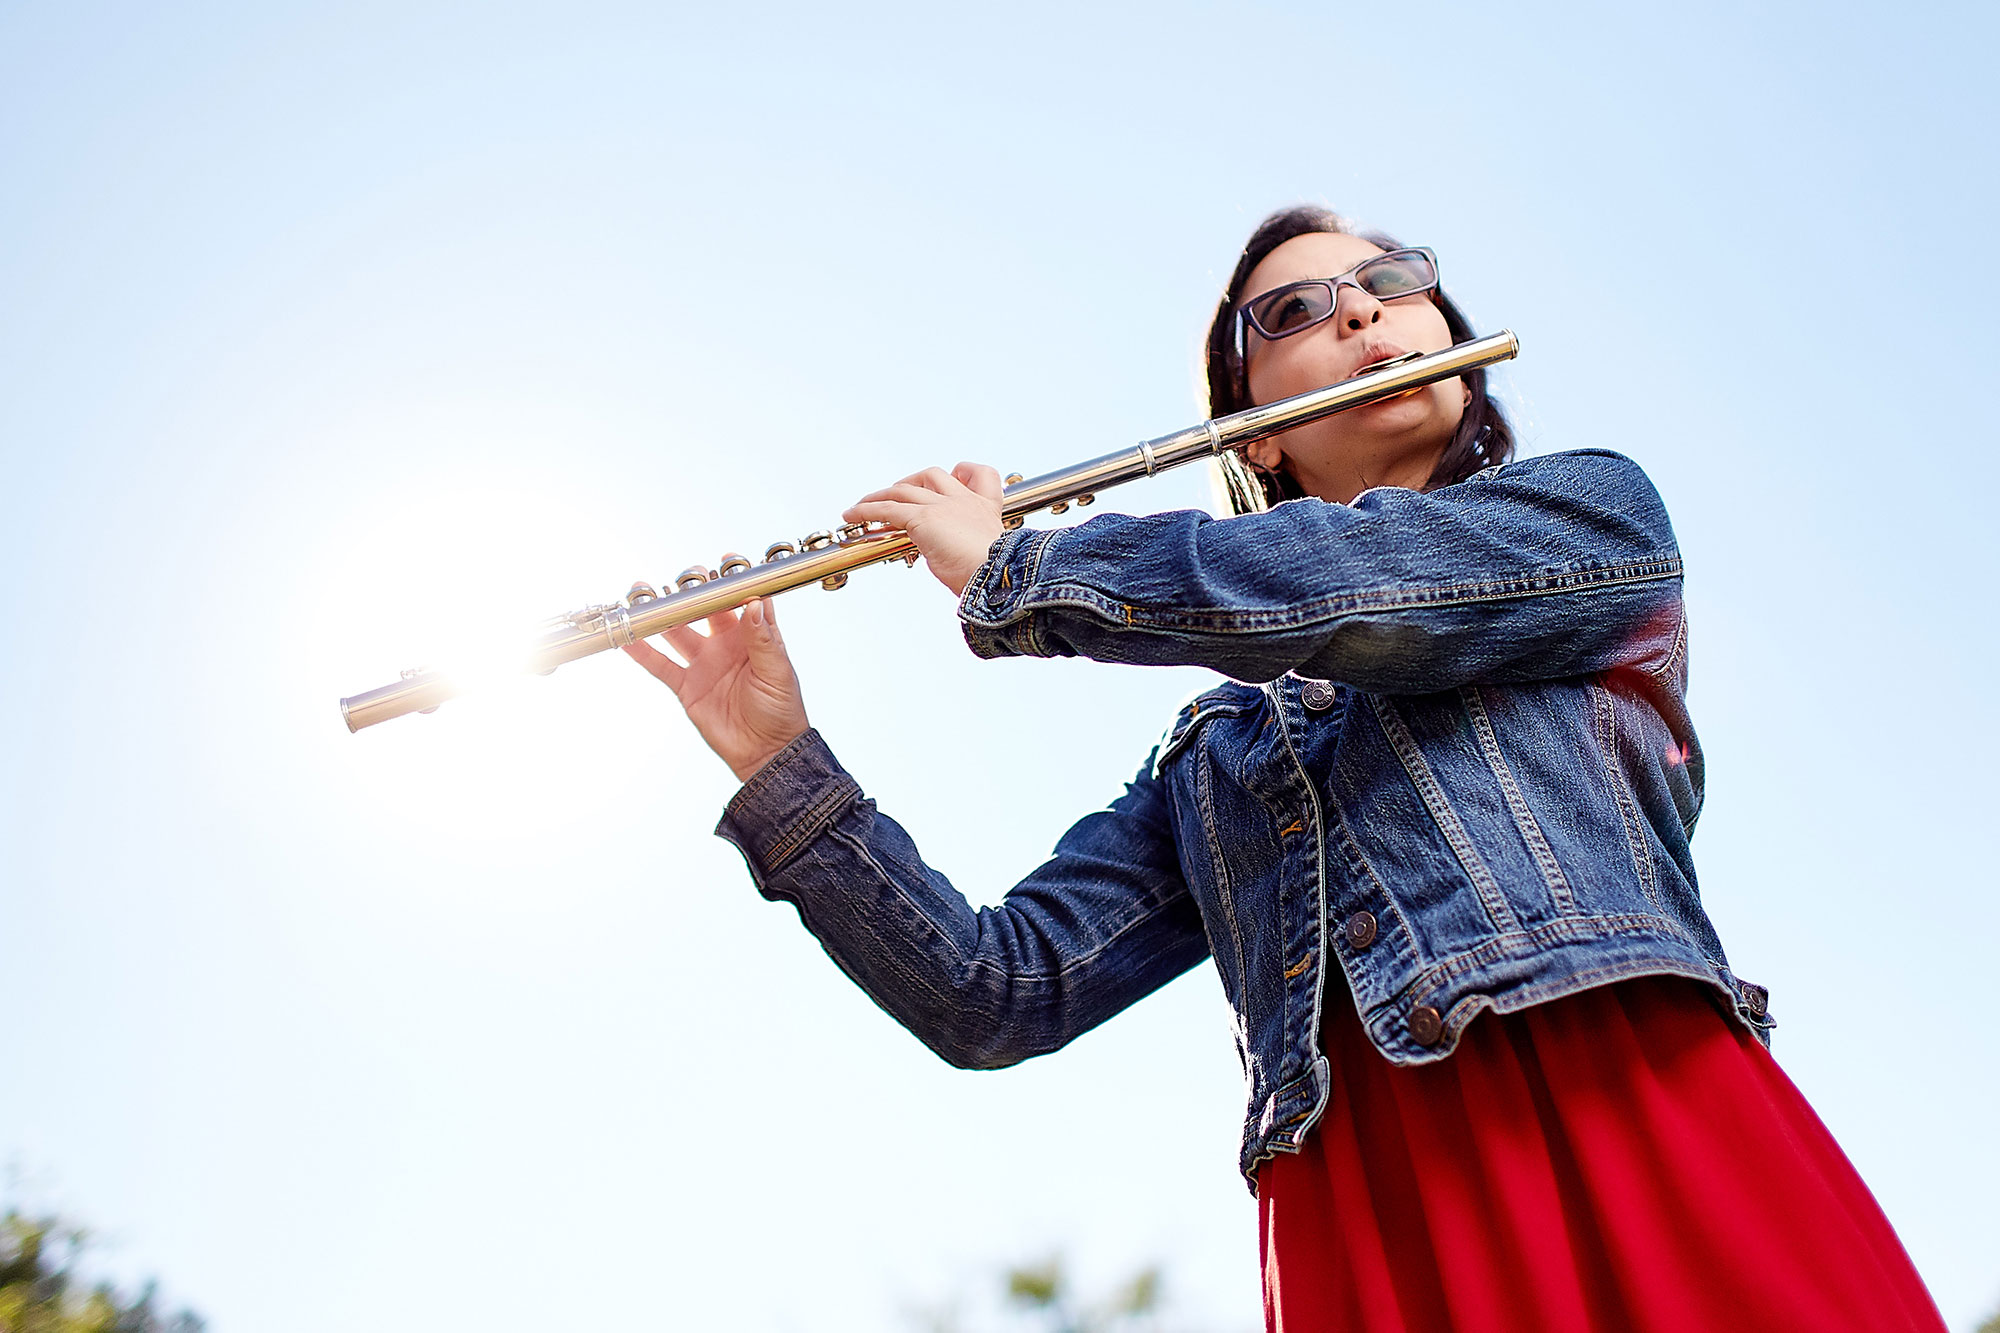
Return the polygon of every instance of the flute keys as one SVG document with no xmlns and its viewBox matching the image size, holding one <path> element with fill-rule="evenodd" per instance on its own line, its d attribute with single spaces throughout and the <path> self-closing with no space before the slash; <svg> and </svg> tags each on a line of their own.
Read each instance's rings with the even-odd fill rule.
<svg viewBox="0 0 2000 1333">
<path fill-rule="evenodd" d="M 831 591 L 845 587 L 849 579 L 848 573 L 842 572 L 828 576 L 821 581 L 821 586 L 825 589 Z"/>
<path fill-rule="evenodd" d="M 801 543 L 802 548 L 807 551 L 815 551 L 827 548 L 835 544 L 835 540 L 832 531 L 822 530 L 808 534 Z"/>
<path fill-rule="evenodd" d="M 778 542 L 769 547 L 764 556 L 764 563 L 771 563 L 794 556 L 797 552 L 793 544 L 786 542 Z"/>
<path fill-rule="evenodd" d="M 1075 497 L 1075 504 L 1079 507 L 1086 507 L 1094 503 L 1095 498 L 1094 494 L 1089 493 L 1085 493 Z"/>
<path fill-rule="evenodd" d="M 632 583 L 625 600 L 625 604 L 628 608 L 641 603 L 655 600 L 657 596 L 657 590 L 651 585 L 642 581 Z"/>
<path fill-rule="evenodd" d="M 676 589 L 685 590 L 708 582 L 712 574 L 701 565 L 696 565 L 687 568 L 675 578 Z"/>
<path fill-rule="evenodd" d="M 1024 518 L 1020 516 L 1009 517 L 1003 516 L 1003 529 L 1008 530 L 1019 529 L 1023 524 Z M 1023 475 L 1017 472 L 1006 474 L 1003 480 L 1004 485 L 1011 487 L 1019 484 L 1024 481 Z"/>
<path fill-rule="evenodd" d="M 1053 515 L 1059 515 L 1067 512 L 1070 504 L 1066 501 L 1056 501 L 1049 506 L 1049 512 Z"/>
<path fill-rule="evenodd" d="M 750 561 L 739 553 L 727 552 L 722 557 L 719 567 L 719 576 L 726 577 L 749 570 L 752 566 Z"/>
<path fill-rule="evenodd" d="M 855 523 L 842 526 L 839 530 L 840 539 L 843 543 L 857 541 L 868 534 L 868 525 L 861 523 Z"/>
</svg>

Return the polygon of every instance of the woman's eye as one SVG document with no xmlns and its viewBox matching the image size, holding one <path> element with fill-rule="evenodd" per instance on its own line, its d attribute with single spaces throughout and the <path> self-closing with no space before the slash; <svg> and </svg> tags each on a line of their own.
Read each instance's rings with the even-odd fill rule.
<svg viewBox="0 0 2000 1333">
<path fill-rule="evenodd" d="M 1417 291 L 1428 285 L 1429 279 L 1418 264 L 1408 261 L 1396 261 L 1371 267 L 1362 276 L 1363 285 L 1368 292 L 1379 299 L 1387 299 Z"/>
<path fill-rule="evenodd" d="M 1306 292 L 1291 292 L 1283 295 L 1270 304 L 1261 315 L 1261 321 L 1270 333 L 1279 334 L 1295 330 L 1311 322 L 1316 316 L 1318 303 L 1313 301 Z"/>
</svg>

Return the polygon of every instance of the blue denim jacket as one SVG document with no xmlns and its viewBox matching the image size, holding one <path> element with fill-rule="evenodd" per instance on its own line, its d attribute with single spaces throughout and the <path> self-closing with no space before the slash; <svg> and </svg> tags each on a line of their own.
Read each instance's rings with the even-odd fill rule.
<svg viewBox="0 0 2000 1333">
<path fill-rule="evenodd" d="M 1668 973 L 1707 983 L 1761 1037 L 1772 1024 L 1764 991 L 1734 977 L 1699 900 L 1688 843 L 1702 802 L 1702 758 L 1684 703 L 1687 661 L 1680 560 L 1665 509 L 1641 469 L 1615 452 L 1581 451 L 1514 462 L 1430 493 L 1380 488 L 1343 505 L 1307 498 L 1225 521 L 1196 512 L 1100 517 L 1072 529 L 1014 531 L 998 539 L 961 599 L 960 616 L 974 652 L 1208 666 L 1232 678 L 1187 702 L 1121 798 L 1078 822 L 1000 906 L 973 910 L 809 732 L 754 776 L 730 804 L 717 831 L 740 847 L 762 894 L 794 904 L 836 963 L 887 1011 L 954 1065 L 991 1069 L 1057 1048 L 1212 954 L 1231 1008 L 1249 1095 L 1239 1163 L 1248 1179 L 1276 1151 L 1296 1151 L 1326 1104 L 1331 1078 L 1319 1039 L 1323 985 L 1345 984 L 1371 1042 L 1398 1065 L 1444 1059 L 1479 1011 L 1507 1012 L 1621 978 Z"/>
</svg>

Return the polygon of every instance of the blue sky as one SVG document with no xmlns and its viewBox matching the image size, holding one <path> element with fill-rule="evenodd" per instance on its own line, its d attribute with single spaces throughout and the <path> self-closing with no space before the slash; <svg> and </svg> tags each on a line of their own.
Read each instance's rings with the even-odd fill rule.
<svg viewBox="0 0 2000 1333">
<path fill-rule="evenodd" d="M 0 692 L 0 960 L 23 1017 L 0 1069 L 0 1149 L 45 1201 L 101 1228 L 117 1272 L 157 1273 L 219 1331 L 449 1324 L 874 1329 L 1058 1246 L 1096 1283 L 1158 1259 L 1189 1321 L 1255 1326 L 1255 1213 L 1232 1168 L 1240 1092 L 1213 973 L 1203 968 L 1060 1054 L 989 1076 L 947 1070 L 850 986 L 709 832 L 733 786 L 650 678 L 611 658 L 350 738 L 333 706 L 472 629 L 529 621 L 825 524 L 856 494 L 921 465 L 972 457 L 1031 474 L 1194 422 L 1200 324 L 1246 233 L 1273 206 L 1324 201 L 1439 251 L 1446 282 L 1482 329 L 1514 327 L 1525 353 L 1501 378 L 1528 452 L 1612 446 L 1640 460 L 1668 498 L 1689 567 L 1694 711 L 1711 767 L 1696 858 L 1736 970 L 1772 987 L 1780 1057 L 1874 1188 L 1956 1329 L 2000 1302 L 2000 1042 L 1986 1018 L 2000 908 L 1983 842 L 1997 791 L 1986 388 L 1994 342 L 1992 13 L 1980 7 L 1438 5 L 1405 14 L 1326 6 L 733 7 L 404 4 L 0 7 Z M 994 900 L 1074 818 L 1114 795 L 1199 673 L 970 659 L 934 581 L 892 570 L 780 605 L 815 720 L 862 782 L 974 899 Z M 1205 504 L 1204 483 L 1186 474 L 1103 499 L 1128 510 Z"/>
</svg>

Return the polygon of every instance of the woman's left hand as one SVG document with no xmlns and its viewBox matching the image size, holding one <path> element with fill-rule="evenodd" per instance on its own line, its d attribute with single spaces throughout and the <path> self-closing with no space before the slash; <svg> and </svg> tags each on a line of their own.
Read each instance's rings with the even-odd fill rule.
<svg viewBox="0 0 2000 1333">
<path fill-rule="evenodd" d="M 1005 531 L 1002 519 L 1003 481 L 995 468 L 962 462 L 949 472 L 935 466 L 867 495 L 845 511 L 842 519 L 849 523 L 880 522 L 909 534 L 933 574 L 957 596 L 985 560 L 990 545 Z"/>
</svg>

